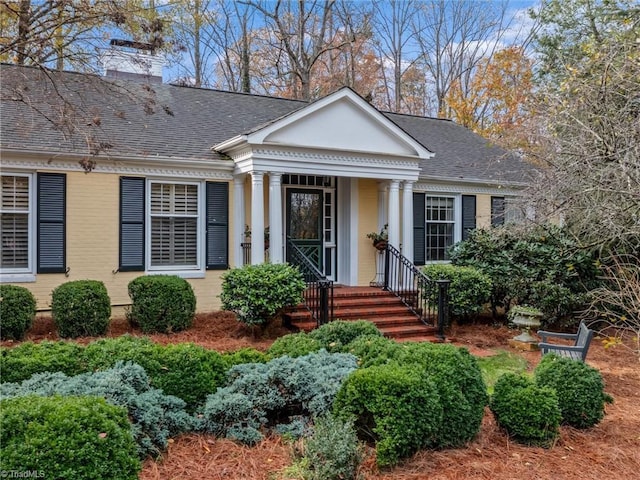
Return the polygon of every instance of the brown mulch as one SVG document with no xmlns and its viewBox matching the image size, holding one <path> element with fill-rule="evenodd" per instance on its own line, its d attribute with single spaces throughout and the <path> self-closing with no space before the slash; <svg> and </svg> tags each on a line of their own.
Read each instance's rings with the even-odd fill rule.
<svg viewBox="0 0 640 480">
<path fill-rule="evenodd" d="M 496 425 L 492 415 L 487 408 L 479 436 L 465 448 L 420 452 L 393 469 L 379 471 L 375 465 L 375 454 L 371 449 L 361 468 L 362 478 L 374 480 L 464 479 L 509 480 L 624 480 L 638 477 L 640 470 L 640 361 L 633 353 L 620 347 L 605 349 L 600 339 L 594 338 L 586 362 L 601 371 L 608 393 L 614 397 L 614 403 L 606 406 L 606 415 L 602 422 L 589 430 L 579 430 L 561 426 L 561 436 L 551 449 L 528 447 L 512 442 Z M 189 479 L 194 478 L 272 480 L 284 478 L 280 472 L 292 462 L 292 447 L 277 437 L 269 438 L 254 447 L 240 446 L 228 440 L 205 435 L 190 434 L 174 439 L 162 459 L 145 461 L 140 479 L 145 480 Z M 243 347 L 266 348 L 279 336 L 289 332 L 280 325 L 270 328 L 262 338 L 255 338 L 252 331 L 240 325 L 231 313 L 220 312 L 197 316 L 194 326 L 187 331 L 169 335 L 146 335 L 160 343 L 192 342 L 221 351 L 234 350 Z M 508 340 L 514 336 L 514 331 L 503 327 L 480 324 L 451 327 L 448 337 L 455 345 L 464 346 L 475 355 L 488 355 L 503 349 L 522 355 L 527 360 L 529 369 L 533 369 L 541 357 L 539 352 L 525 352 L 509 347 Z M 40 317 L 26 339 L 35 341 L 57 339 L 50 319 Z M 114 321 L 108 335 L 113 337 L 126 333 L 142 335 L 138 330 L 130 328 L 123 319 Z M 93 338 L 83 338 L 82 343 L 90 342 Z"/>
</svg>

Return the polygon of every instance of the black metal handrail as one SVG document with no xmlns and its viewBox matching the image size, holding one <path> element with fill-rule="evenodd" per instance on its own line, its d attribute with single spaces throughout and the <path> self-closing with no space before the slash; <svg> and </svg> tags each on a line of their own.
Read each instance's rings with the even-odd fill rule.
<svg viewBox="0 0 640 480">
<path fill-rule="evenodd" d="M 327 279 L 297 245 L 288 236 L 287 241 L 287 259 L 289 263 L 299 268 L 307 285 L 303 298 L 303 303 L 319 326 L 333 320 L 333 281 Z"/>
<path fill-rule="evenodd" d="M 419 317 L 422 322 L 429 326 L 436 325 L 438 330 L 437 336 L 444 341 L 444 329 L 449 321 L 448 294 L 449 280 L 435 280 L 430 278 L 418 269 L 414 264 L 391 245 L 387 245 L 384 254 L 384 289 L 393 293 L 415 314 Z"/>
</svg>

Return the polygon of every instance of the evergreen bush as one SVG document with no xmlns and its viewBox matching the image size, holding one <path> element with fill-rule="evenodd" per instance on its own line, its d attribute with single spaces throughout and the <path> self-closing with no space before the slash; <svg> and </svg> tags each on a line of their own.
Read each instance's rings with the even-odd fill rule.
<svg viewBox="0 0 640 480">
<path fill-rule="evenodd" d="M 313 339 L 319 342 L 321 346 L 329 351 L 340 351 L 343 347 L 359 337 L 365 335 L 375 335 L 382 336 L 382 334 L 374 324 L 366 320 L 350 321 L 343 321 L 337 320 L 325 324 L 318 328 L 311 331 L 308 335 Z"/>
<path fill-rule="evenodd" d="M 342 348 L 342 353 L 349 353 L 355 355 L 359 361 L 358 363 L 360 368 L 365 368 L 376 365 L 380 365 L 388 363 L 396 359 L 401 348 L 400 344 L 393 340 L 377 334 L 375 335 L 363 335 L 358 337 Z"/>
<path fill-rule="evenodd" d="M 267 351 L 267 353 L 271 358 L 275 358 L 286 355 L 292 358 L 303 356 L 318 351 L 323 347 L 321 343 L 311 336 L 304 332 L 301 332 L 293 334 L 289 334 L 279 338 L 274 341 Z"/>
<path fill-rule="evenodd" d="M 604 392 L 604 383 L 600 372 L 594 368 L 580 361 L 558 356 L 554 354 L 549 354 L 544 356 L 535 370 L 535 378 L 538 385 L 552 388 L 556 391 L 563 422 L 576 428 L 589 428 L 599 423 L 604 416 L 605 404 L 614 400 Z"/>
<path fill-rule="evenodd" d="M 525 444 L 549 447 L 558 435 L 558 427 L 561 419 L 561 415 L 555 390 L 549 387 L 539 387 L 529 377 L 512 373 L 507 373 L 498 378 L 494 387 L 494 393 L 491 399 L 490 406 L 498 424 L 507 431 L 507 433 L 517 441 Z"/>
<path fill-rule="evenodd" d="M 228 437 L 243 443 L 252 444 L 263 438 L 260 430 L 267 428 L 277 428 L 281 423 L 286 425 L 304 418 L 308 422 L 311 417 L 322 415 L 330 410 L 335 396 L 344 378 L 356 368 L 356 359 L 352 355 L 342 354 L 331 354 L 323 350 L 299 358 L 280 357 L 263 364 L 243 364 L 232 367 L 228 374 L 228 384 L 208 397 L 204 411 L 205 430 L 218 436 Z"/>
<path fill-rule="evenodd" d="M 423 267 L 423 273 L 433 280 L 445 279 L 450 281 L 448 292 L 450 313 L 463 320 L 475 316 L 483 311 L 484 305 L 489 301 L 491 293 L 491 278 L 475 268 L 448 264 L 432 264 Z M 438 289 L 433 289 L 430 293 L 430 300 L 433 305 L 437 305 L 438 297 Z"/>
<path fill-rule="evenodd" d="M 377 463 L 380 467 L 390 466 L 405 458 L 421 448 L 436 446 L 437 436 L 443 420 L 443 409 L 436 386 L 427 376 L 423 369 L 415 366 L 403 366 L 396 364 L 389 364 L 357 370 L 346 379 L 336 398 L 334 405 L 334 413 L 342 419 L 355 419 L 355 426 L 360 436 L 368 441 L 374 441 L 376 445 Z"/>
<path fill-rule="evenodd" d="M 41 472 L 46 478 L 84 480 L 136 480 L 141 468 L 126 411 L 123 407 L 107 404 L 104 399 L 95 397 L 48 397 L 27 396 L 0 400 L 0 430 L 2 434 L 2 442 L 0 446 L 0 471 L 5 472 Z"/>
<path fill-rule="evenodd" d="M 236 365 L 247 363 L 265 363 L 270 359 L 270 355 L 254 348 L 247 347 L 232 351 L 221 353 L 222 358 L 226 366 L 227 370 Z"/>
<path fill-rule="evenodd" d="M 106 288 L 103 282 L 92 280 L 78 280 L 64 283 L 55 288 L 52 293 L 52 300 L 51 304 L 52 316 L 60 337 L 65 338 L 74 338 L 82 336 L 95 336 L 104 335 L 107 331 L 111 314 L 111 302 Z"/>
<path fill-rule="evenodd" d="M 39 343 L 25 342 L 12 348 L 0 348 L 0 382 L 20 382 L 26 380 L 36 373 L 51 372 L 62 372 L 68 375 L 76 375 L 87 370 L 87 366 L 83 354 L 83 347 L 77 343 L 62 341 L 43 341 Z"/>
<path fill-rule="evenodd" d="M 139 326 L 144 333 L 170 333 L 184 330 L 190 327 L 193 323 L 196 305 L 196 297 L 190 284 L 184 279 L 174 275 L 152 275 L 139 277 L 129 282 L 128 287 L 129 295 L 132 301 L 131 309 L 128 313 L 128 318 L 132 325 Z"/>
<path fill-rule="evenodd" d="M 32 293 L 24 287 L 12 285 L 0 285 L 0 338 L 3 340 L 22 340 L 32 324 L 36 314 L 36 301 Z"/>
<path fill-rule="evenodd" d="M 148 456 L 156 457 L 166 449 L 169 438 L 192 429 L 194 423 L 191 416 L 184 411 L 185 403 L 177 397 L 164 395 L 160 390 L 151 388 L 147 374 L 141 366 L 130 363 L 119 362 L 111 369 L 69 377 L 59 372 L 37 374 L 20 384 L 5 383 L 0 386 L 0 397 L 5 398 L 23 397 L 32 395 L 43 396 L 61 395 L 65 397 L 74 396 L 87 396 L 102 397 L 112 404 L 121 406 L 127 409 L 133 435 L 139 456 L 143 459 Z"/>
<path fill-rule="evenodd" d="M 220 295 L 223 309 L 235 312 L 240 321 L 248 325 L 258 325 L 265 326 L 281 313 L 285 307 L 298 305 L 302 300 L 302 295 L 306 287 L 303 276 L 295 266 L 284 264 L 271 264 L 249 265 L 227 271 L 223 276 L 222 291 Z"/>
</svg>

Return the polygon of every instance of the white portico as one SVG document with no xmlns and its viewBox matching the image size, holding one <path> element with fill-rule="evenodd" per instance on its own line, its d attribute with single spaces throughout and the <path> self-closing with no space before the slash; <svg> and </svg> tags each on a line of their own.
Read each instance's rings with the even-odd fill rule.
<svg viewBox="0 0 640 480">
<path fill-rule="evenodd" d="M 226 154 L 235 161 L 234 182 L 234 228 L 232 239 L 237 247 L 244 239 L 244 225 L 248 223 L 252 232 L 263 232 L 268 224 L 270 261 L 276 263 L 285 261 L 287 257 L 285 237 L 289 236 L 308 246 L 316 242 L 320 252 L 317 256 L 318 267 L 335 280 L 348 285 L 357 285 L 358 240 L 360 216 L 358 182 L 364 179 L 376 179 L 382 188 L 379 200 L 369 211 L 377 211 L 378 227 L 388 223 L 389 242 L 399 248 L 402 242 L 404 255 L 411 258 L 413 250 L 413 185 L 418 179 L 421 160 L 431 158 L 434 154 L 348 88 L 344 88 L 279 119 L 214 146 L 213 150 Z M 253 234 L 250 263 L 257 264 L 265 261 L 264 236 Z M 235 247 L 234 266 L 242 265 L 242 251 Z M 250 183 L 250 208 L 245 208 L 245 190 Z M 318 233 L 312 233 L 308 227 L 310 219 L 313 224 L 317 221 Z M 309 217 L 311 205 L 315 213 Z"/>
</svg>

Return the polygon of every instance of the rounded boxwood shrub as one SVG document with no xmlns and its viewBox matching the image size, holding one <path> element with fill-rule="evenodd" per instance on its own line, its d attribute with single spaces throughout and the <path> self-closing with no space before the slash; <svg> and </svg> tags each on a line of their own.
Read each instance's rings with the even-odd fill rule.
<svg viewBox="0 0 640 480">
<path fill-rule="evenodd" d="M 77 343 L 61 341 L 54 342 L 48 341 L 43 341 L 39 343 L 25 342 L 12 348 L 0 348 L 0 382 L 22 382 L 37 373 L 50 372 L 62 372 L 68 375 L 76 375 L 85 371 L 87 367 L 83 354 L 84 348 Z"/>
<path fill-rule="evenodd" d="M 106 334 L 111 314 L 111 302 L 104 283 L 100 281 L 90 280 L 78 280 L 64 283 L 55 288 L 52 293 L 52 316 L 61 338 L 74 338 L 82 336 L 97 336 Z"/>
<path fill-rule="evenodd" d="M 270 355 L 251 347 L 247 347 L 232 351 L 221 353 L 222 358 L 225 363 L 227 370 L 234 366 L 247 363 L 266 363 L 271 357 Z"/>
<path fill-rule="evenodd" d="M 555 390 L 549 387 L 539 387 L 529 377 L 512 373 L 506 373 L 497 380 L 494 389 L 494 393 L 491 399 L 490 406 L 498 424 L 507 431 L 507 433 L 517 441 L 525 444 L 549 447 L 557 436 L 561 415 Z"/>
<path fill-rule="evenodd" d="M 47 478 L 58 479 L 93 480 L 97 478 L 108 480 L 135 480 L 141 468 L 125 408 L 109 404 L 101 397 L 45 397 L 27 396 L 0 401 L 0 429 L 2 433 L 2 443 L 0 447 L 0 471 L 40 471 L 45 473 Z"/>
<path fill-rule="evenodd" d="M 393 465 L 421 448 L 434 446 L 442 423 L 443 412 L 436 386 L 420 367 L 389 364 L 357 370 L 348 377 L 339 391 L 334 403 L 334 415 L 344 419 L 354 419 L 354 424 L 361 437 L 376 444 L 377 464 L 381 467 Z"/>
<path fill-rule="evenodd" d="M 144 333 L 170 333 L 185 330 L 193 324 L 196 306 L 196 297 L 190 284 L 184 279 L 174 275 L 150 275 L 137 278 L 128 283 L 128 292 L 133 304 L 127 316 L 132 325 L 139 326 Z"/>
<path fill-rule="evenodd" d="M 451 314 L 462 319 L 474 316 L 482 312 L 484 305 L 490 300 L 492 284 L 490 277 L 476 268 L 446 264 L 435 264 L 425 266 L 422 271 L 430 278 L 435 280 L 442 279 L 450 280 L 448 292 L 450 310 Z M 430 295 L 432 304 L 437 305 L 437 298 L 438 292 L 435 288 Z"/>
<path fill-rule="evenodd" d="M 32 324 L 36 314 L 36 301 L 32 293 L 24 287 L 12 285 L 0 285 L 0 338 L 3 340 L 22 340 Z"/>
<path fill-rule="evenodd" d="M 556 391 L 563 422 L 576 428 L 589 428 L 600 422 L 604 415 L 605 403 L 612 403 L 612 398 L 604 392 L 604 383 L 600 372 L 594 368 L 580 361 L 558 356 L 553 354 L 544 355 L 535 370 L 535 378 L 538 385 L 552 388 Z"/>
<path fill-rule="evenodd" d="M 350 321 L 345 321 L 337 320 L 325 324 L 309 333 L 309 336 L 317 341 L 325 348 L 329 351 L 340 351 L 343 347 L 359 337 L 365 335 L 375 335 L 382 336 L 381 332 L 373 323 L 364 320 Z"/>
<path fill-rule="evenodd" d="M 288 264 L 266 264 L 250 265 L 230 270 L 223 275 L 222 292 L 220 296 L 223 309 L 234 312 L 240 321 L 248 325 L 259 325 L 264 326 L 280 314 L 285 307 L 297 305 L 302 301 L 302 295 L 306 287 L 303 276 L 297 268 Z"/>
<path fill-rule="evenodd" d="M 488 402 L 487 392 L 477 360 L 465 348 L 458 348 L 449 344 L 437 344 L 426 342 L 420 343 L 406 343 L 401 345 L 396 356 L 396 361 L 404 365 L 415 365 L 423 369 L 434 383 L 440 396 L 444 415 L 442 424 L 438 433 L 437 442 L 437 447 L 452 447 L 461 446 L 475 437 L 480 429 L 485 407 Z"/>
<path fill-rule="evenodd" d="M 286 355 L 293 358 L 303 356 L 319 350 L 324 347 L 320 342 L 311 336 L 303 332 L 293 334 L 289 334 L 279 338 L 274 341 L 267 351 L 267 353 L 271 358 L 275 358 Z"/>
<path fill-rule="evenodd" d="M 360 368 L 366 368 L 372 366 L 385 364 L 396 359 L 401 346 L 395 341 L 380 335 L 361 335 L 341 349 L 345 353 L 350 353 L 354 355 L 358 358 Z"/>
</svg>

